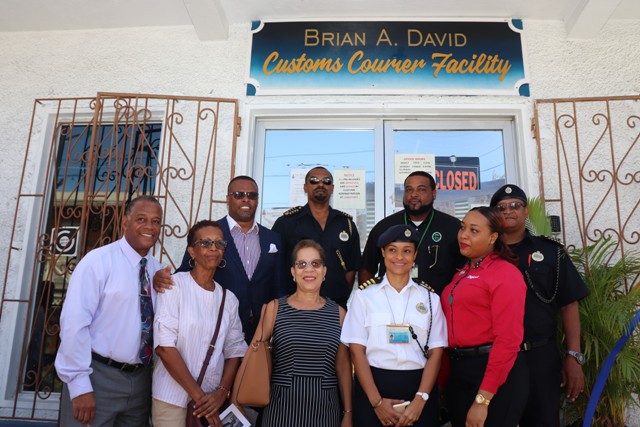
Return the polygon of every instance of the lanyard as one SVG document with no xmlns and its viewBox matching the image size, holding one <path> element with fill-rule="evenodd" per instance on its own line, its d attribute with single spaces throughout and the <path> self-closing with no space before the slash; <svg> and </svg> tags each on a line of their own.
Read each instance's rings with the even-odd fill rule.
<svg viewBox="0 0 640 427">
<path fill-rule="evenodd" d="M 432 211 L 429 220 L 425 229 L 423 232 L 419 242 L 416 248 L 418 250 L 428 230 L 435 215 L 435 212 L 432 207 Z M 405 209 L 404 215 L 404 219 L 405 225 L 408 225 L 407 214 Z"/>
</svg>

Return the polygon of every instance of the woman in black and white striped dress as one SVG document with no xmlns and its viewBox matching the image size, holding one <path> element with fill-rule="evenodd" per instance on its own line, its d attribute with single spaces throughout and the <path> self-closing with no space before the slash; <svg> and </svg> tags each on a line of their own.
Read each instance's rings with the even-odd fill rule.
<svg viewBox="0 0 640 427">
<path fill-rule="evenodd" d="M 350 360 L 347 348 L 340 341 L 341 326 L 346 312 L 333 301 L 320 296 L 320 289 L 326 274 L 325 255 L 321 246 L 313 240 L 302 240 L 293 249 L 291 273 L 296 284 L 296 293 L 279 299 L 273 335 L 274 341 L 274 360 L 270 402 L 262 414 L 262 427 L 348 427 L 352 426 L 351 397 L 352 380 Z M 265 326 L 273 324 L 274 300 L 264 311 Z M 261 324 L 256 330 L 261 331 Z"/>
</svg>

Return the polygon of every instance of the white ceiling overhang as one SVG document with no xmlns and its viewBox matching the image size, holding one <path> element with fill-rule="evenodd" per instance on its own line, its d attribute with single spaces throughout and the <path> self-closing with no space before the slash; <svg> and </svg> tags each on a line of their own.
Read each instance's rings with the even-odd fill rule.
<svg viewBox="0 0 640 427">
<path fill-rule="evenodd" d="M 451 0 L 444 2 L 438 0 L 190 0 L 3 0 L 0 16 L 0 32 L 39 31 L 61 31 L 137 27 L 192 26 L 201 41 L 224 40 L 228 38 L 230 24 L 245 23 L 255 20 L 316 20 L 333 19 L 337 20 L 360 19 L 423 19 L 518 18 L 522 19 L 564 21 L 568 38 L 595 38 L 610 19 L 640 19 L 640 0 Z"/>
</svg>

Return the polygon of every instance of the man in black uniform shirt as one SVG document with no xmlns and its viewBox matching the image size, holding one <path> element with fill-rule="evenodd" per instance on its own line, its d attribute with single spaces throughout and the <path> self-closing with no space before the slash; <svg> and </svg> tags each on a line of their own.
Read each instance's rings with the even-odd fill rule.
<svg viewBox="0 0 640 427">
<path fill-rule="evenodd" d="M 334 209 L 328 204 L 334 188 L 332 175 L 328 170 L 322 167 L 317 167 L 312 169 L 306 174 L 304 188 L 308 198 L 308 203 L 302 207 L 298 206 L 289 210 L 276 220 L 271 229 L 281 235 L 283 247 L 283 255 L 287 263 L 286 274 L 282 277 L 290 277 L 291 255 L 294 245 L 304 239 L 312 239 L 319 243 L 325 250 L 327 259 L 327 275 L 321 289 L 321 294 L 332 299 L 345 308 L 352 289 L 355 278 L 355 274 L 360 264 L 360 237 L 356 226 L 349 214 Z"/>
<path fill-rule="evenodd" d="M 584 356 L 580 351 L 580 324 L 578 301 L 588 295 L 589 291 L 560 242 L 544 237 L 532 236 L 525 227 L 525 221 L 528 215 L 527 198 L 523 190 L 514 185 L 504 185 L 491 198 L 491 206 L 495 206 L 501 211 L 505 221 L 505 231 L 502 238 L 519 257 L 519 268 L 523 274 L 528 288 L 525 305 L 524 340 L 521 348 L 525 353 L 530 373 L 530 391 L 527 407 L 519 425 L 523 427 L 536 426 L 559 426 L 559 417 L 561 387 L 565 387 L 567 399 L 575 400 L 584 387 L 584 376 L 581 366 L 584 362 Z M 563 362 L 556 344 L 556 320 L 559 311 L 564 326 L 566 351 Z"/>
<path fill-rule="evenodd" d="M 358 280 L 360 284 L 375 276 L 384 276 L 385 269 L 381 252 L 377 245 L 379 236 L 391 226 L 401 224 L 413 226 L 420 237 L 416 262 L 416 267 L 412 271 L 412 277 L 422 280 L 432 287 L 439 295 L 442 290 L 451 280 L 457 268 L 461 266 L 464 261 L 460 253 L 457 238 L 457 234 L 460 227 L 460 221 L 449 215 L 434 209 L 432 204 L 436 198 L 436 187 L 434 178 L 428 172 L 414 171 L 405 179 L 403 201 L 404 209 L 379 221 L 370 232 L 363 254 L 362 266 L 359 271 Z"/>
</svg>

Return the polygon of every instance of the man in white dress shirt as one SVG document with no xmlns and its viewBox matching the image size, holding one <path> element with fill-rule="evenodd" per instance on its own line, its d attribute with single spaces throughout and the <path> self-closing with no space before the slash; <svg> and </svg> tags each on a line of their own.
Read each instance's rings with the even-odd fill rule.
<svg viewBox="0 0 640 427">
<path fill-rule="evenodd" d="M 158 201 L 150 196 L 141 196 L 131 201 L 125 211 L 123 222 L 123 237 L 118 241 L 91 251 L 79 262 L 72 275 L 61 315 L 61 343 L 55 362 L 56 371 L 64 384 L 62 398 L 60 422 L 62 426 L 147 426 L 149 417 L 151 389 L 151 368 L 140 359 L 142 329 L 140 296 L 141 290 L 140 270 L 141 260 L 145 258 L 148 277 L 152 277 L 162 266 L 149 252 L 158 240 L 162 222 L 162 209 Z"/>
</svg>

